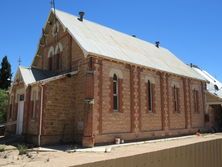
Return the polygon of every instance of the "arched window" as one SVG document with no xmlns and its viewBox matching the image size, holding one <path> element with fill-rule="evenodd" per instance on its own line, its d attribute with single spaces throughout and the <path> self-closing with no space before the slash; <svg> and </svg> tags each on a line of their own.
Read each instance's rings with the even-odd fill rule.
<svg viewBox="0 0 222 167">
<path fill-rule="evenodd" d="M 52 30 L 52 36 L 54 37 L 58 35 L 59 29 L 60 27 L 58 22 L 57 22 L 53 25 Z"/>
<path fill-rule="evenodd" d="M 174 108 L 174 112 L 179 112 L 177 113 L 181 112 L 179 110 L 179 88 L 177 88 L 174 84 L 173 91 L 173 98 Z"/>
<path fill-rule="evenodd" d="M 37 92 L 34 90 L 32 93 L 32 112 L 31 116 L 32 114 L 32 119 L 35 119 L 36 115 L 36 100 Z"/>
<path fill-rule="evenodd" d="M 118 111 L 119 109 L 119 102 L 118 104 L 119 97 L 118 82 L 118 78 L 116 74 L 114 74 L 113 77 L 113 109 L 114 111 Z"/>
<path fill-rule="evenodd" d="M 58 52 L 55 56 L 55 69 L 58 70 L 60 69 L 60 54 Z"/>
<path fill-rule="evenodd" d="M 55 69 L 57 70 L 61 70 L 62 68 L 62 61 L 61 56 L 63 49 L 62 44 L 60 43 L 58 43 L 55 49 Z"/>
<path fill-rule="evenodd" d="M 151 80 L 148 80 L 147 87 L 148 91 L 147 89 L 148 92 L 147 93 L 148 97 L 147 95 L 148 99 L 148 111 L 151 112 L 152 112 L 153 105 L 152 107 L 153 96 L 152 85 L 150 81 Z"/>
<path fill-rule="evenodd" d="M 52 61 L 52 57 L 54 54 L 54 47 L 50 47 L 49 51 L 48 52 L 48 70 L 50 70 L 51 72 L 52 68 L 52 63 L 53 65 Z"/>
<path fill-rule="evenodd" d="M 199 111 L 199 100 L 198 102 L 199 98 L 199 94 L 197 89 L 196 91 L 194 88 L 193 93 L 193 100 L 194 112 L 198 113 Z"/>
<path fill-rule="evenodd" d="M 49 57 L 48 60 L 48 70 L 51 71 L 52 69 L 52 57 Z"/>
</svg>

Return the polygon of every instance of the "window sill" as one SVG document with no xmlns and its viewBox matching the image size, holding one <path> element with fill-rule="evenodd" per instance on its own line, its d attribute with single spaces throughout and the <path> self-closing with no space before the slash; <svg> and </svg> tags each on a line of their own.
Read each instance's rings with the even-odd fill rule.
<svg viewBox="0 0 222 167">
<path fill-rule="evenodd" d="M 118 113 L 116 114 L 121 113 L 123 113 L 118 110 L 113 110 L 113 113 Z"/>
</svg>

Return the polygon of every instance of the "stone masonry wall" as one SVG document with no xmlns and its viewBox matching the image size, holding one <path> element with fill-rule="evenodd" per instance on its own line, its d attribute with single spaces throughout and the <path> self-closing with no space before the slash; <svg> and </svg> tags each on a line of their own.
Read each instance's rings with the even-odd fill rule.
<svg viewBox="0 0 222 167">
<path fill-rule="evenodd" d="M 81 138 L 83 133 L 84 111 L 84 86 L 83 82 L 85 78 L 84 67 L 81 67 L 79 73 L 69 78 L 68 77 L 50 82 L 45 85 L 45 91 L 46 96 L 44 100 L 45 102 L 44 106 L 43 119 L 42 140 L 42 144 L 56 143 L 63 142 L 81 142 Z"/>
<path fill-rule="evenodd" d="M 140 86 L 141 92 L 141 131 L 149 131 L 162 130 L 161 108 L 161 102 L 160 83 L 160 77 L 156 72 L 149 70 L 143 70 L 143 72 L 141 74 L 141 82 Z M 154 94 L 155 97 L 153 98 L 155 99 L 154 103 L 155 103 L 154 107 L 154 112 L 149 112 L 147 106 L 147 92 L 146 88 L 148 80 L 152 80 L 153 78 L 153 84 L 155 85 Z"/>
<path fill-rule="evenodd" d="M 156 138 L 166 136 L 174 136 L 193 133 L 199 128 L 204 127 L 204 100 L 203 87 L 201 81 L 197 81 L 192 79 L 169 74 L 158 71 L 121 63 L 104 59 L 97 59 L 95 66 L 94 99 L 95 101 L 93 111 L 93 133 L 95 136 L 95 143 L 100 143 L 113 142 L 116 137 L 120 137 L 126 140 L 137 140 L 147 138 Z M 112 90 L 110 86 L 111 82 L 110 76 L 111 77 L 114 72 L 122 79 L 122 85 L 121 92 L 122 100 L 121 104 L 122 112 L 115 112 L 111 110 Z M 154 103 L 154 112 L 147 112 L 147 94 L 146 89 L 147 79 L 150 79 L 155 84 Z M 179 89 L 179 112 L 175 113 L 174 111 L 172 86 L 176 85 Z M 198 90 L 199 97 L 199 112 L 197 113 L 193 110 L 192 97 L 191 97 L 193 86 Z"/>
<path fill-rule="evenodd" d="M 191 121 L 192 119 L 191 126 L 194 128 L 199 128 L 204 127 L 204 115 L 205 111 L 204 110 L 204 105 L 206 104 L 203 104 L 203 90 L 201 86 L 201 82 L 192 80 L 190 83 L 191 91 L 191 97 L 190 95 L 191 103 Z M 198 109 L 200 110 L 196 111 L 195 112 L 193 100 L 192 90 L 195 90 L 193 89 L 198 90 Z"/>
<path fill-rule="evenodd" d="M 178 77 L 170 77 L 169 80 L 168 88 L 169 90 L 169 97 L 168 95 L 169 101 L 169 114 L 170 119 L 169 121 L 170 129 L 184 129 L 185 127 L 185 117 L 184 100 L 184 91 L 183 82 L 182 78 Z M 174 98 L 173 92 L 173 88 L 175 85 L 178 89 L 179 87 L 179 110 L 178 112 L 174 111 L 174 105 L 173 96 Z"/>
</svg>

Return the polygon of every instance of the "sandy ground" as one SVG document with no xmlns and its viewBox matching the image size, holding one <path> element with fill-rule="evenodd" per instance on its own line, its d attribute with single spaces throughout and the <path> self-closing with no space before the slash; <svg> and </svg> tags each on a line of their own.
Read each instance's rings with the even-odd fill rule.
<svg viewBox="0 0 222 167">
<path fill-rule="evenodd" d="M 125 144 L 121 145 L 114 145 L 95 147 L 92 149 L 76 149 L 75 151 L 68 149 L 69 152 L 65 151 L 57 150 L 56 151 L 56 147 L 54 149 L 42 148 L 36 148 L 25 155 L 18 155 L 18 150 L 11 146 L 6 146 L 6 151 L 0 153 L 0 166 L 12 166 L 14 167 L 19 166 L 29 167 L 34 166 L 43 167 L 57 167 L 57 166 L 61 167 L 72 166 L 99 161 L 135 155 L 169 148 L 192 144 L 195 143 L 208 141 L 222 138 L 222 134 L 218 133 L 219 134 L 211 134 L 196 136 L 197 135 L 176 138 L 170 139 L 165 139 L 149 141 Z M 66 146 L 64 146 L 57 147 L 58 148 L 62 148 Z"/>
</svg>

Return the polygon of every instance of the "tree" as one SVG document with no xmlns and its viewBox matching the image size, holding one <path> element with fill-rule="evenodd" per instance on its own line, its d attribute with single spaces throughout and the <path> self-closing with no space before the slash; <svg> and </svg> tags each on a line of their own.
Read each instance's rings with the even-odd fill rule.
<svg viewBox="0 0 222 167">
<path fill-rule="evenodd" d="M 11 70 L 11 65 L 8 60 L 7 57 L 8 56 L 4 56 L 1 63 L 0 74 L 0 89 L 8 89 L 9 85 L 10 87 L 12 75 Z"/>
<path fill-rule="evenodd" d="M 7 111 L 8 101 L 8 95 L 6 91 L 7 90 L 1 90 L 0 88 L 0 124 L 6 122 Z"/>
</svg>

